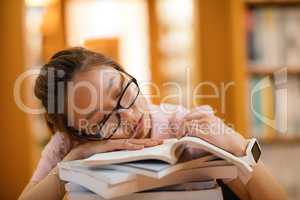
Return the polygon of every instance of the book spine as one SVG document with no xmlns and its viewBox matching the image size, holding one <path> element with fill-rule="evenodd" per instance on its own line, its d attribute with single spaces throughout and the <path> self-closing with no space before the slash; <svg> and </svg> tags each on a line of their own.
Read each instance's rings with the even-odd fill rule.
<svg viewBox="0 0 300 200">
<path fill-rule="evenodd" d="M 253 131 L 254 135 L 256 138 L 260 138 L 261 137 L 262 129 L 262 125 L 261 121 L 258 116 L 255 115 L 255 111 L 257 113 L 261 113 L 261 96 L 260 92 L 257 92 L 252 95 L 252 100 L 250 101 L 252 104 L 250 107 L 252 127 L 253 127 Z M 251 96 L 252 87 L 253 89 L 257 83 L 258 85 L 260 78 L 259 80 L 259 76 L 255 76 L 251 78 L 250 83 L 251 86 L 250 95 Z"/>
<path fill-rule="evenodd" d="M 263 131 L 262 129 L 263 137 L 263 138 L 267 139 L 271 139 L 275 137 L 274 130 L 276 128 L 275 119 L 275 100 L 274 93 L 275 89 L 274 88 L 274 84 L 272 80 L 270 79 L 269 78 L 269 83 L 270 83 L 269 87 L 264 88 L 261 92 L 261 97 L 262 103 L 261 101 L 262 114 L 268 121 L 269 122 L 264 121 L 262 122 L 263 126 Z"/>
<path fill-rule="evenodd" d="M 299 38 L 300 30 L 300 9 L 298 8 L 288 8 L 284 10 L 284 28 L 282 29 L 284 32 L 285 50 L 285 62 L 286 66 L 290 66 L 292 68 L 296 67 L 300 65 L 300 58 L 299 54 L 300 50 L 300 36 Z"/>
</svg>

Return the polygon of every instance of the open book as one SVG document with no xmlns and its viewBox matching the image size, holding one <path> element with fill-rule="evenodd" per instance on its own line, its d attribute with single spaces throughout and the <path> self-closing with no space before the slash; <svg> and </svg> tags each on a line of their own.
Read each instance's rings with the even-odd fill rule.
<svg viewBox="0 0 300 200">
<path fill-rule="evenodd" d="M 157 160 L 147 160 L 137 161 L 119 164 L 116 164 L 101 166 L 101 168 L 106 169 L 113 169 L 119 171 L 123 171 L 133 173 L 150 177 L 158 179 L 160 179 L 170 174 L 180 170 L 193 169 L 198 168 L 218 166 L 230 166 L 234 165 L 225 160 L 219 159 L 216 156 L 212 155 L 205 155 L 199 158 L 187 161 L 183 161 L 172 165 L 163 161 Z"/>
<path fill-rule="evenodd" d="M 165 140 L 163 144 L 157 146 L 134 151 L 119 151 L 103 153 L 96 154 L 86 159 L 78 161 L 85 166 L 92 167 L 99 167 L 113 164 L 126 163 L 134 161 L 149 160 L 158 160 L 163 161 L 172 165 L 177 163 L 180 157 L 186 146 L 198 148 L 210 153 L 231 163 L 240 169 L 242 173 L 246 174 L 250 174 L 252 172 L 252 168 L 246 162 L 232 154 L 203 140 L 199 138 L 187 136 L 180 139 L 169 139 Z"/>
</svg>

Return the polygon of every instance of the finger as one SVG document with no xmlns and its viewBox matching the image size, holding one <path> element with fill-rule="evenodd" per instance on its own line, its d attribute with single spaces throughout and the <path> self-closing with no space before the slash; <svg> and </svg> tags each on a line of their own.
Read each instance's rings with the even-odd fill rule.
<svg viewBox="0 0 300 200">
<path fill-rule="evenodd" d="M 214 115 L 215 112 L 211 106 L 207 105 L 201 105 L 203 106 L 199 106 L 192 109 L 191 112 L 197 112 L 206 113 L 210 115 Z"/>
<path fill-rule="evenodd" d="M 107 152 L 118 150 L 132 150 L 141 149 L 145 147 L 142 145 L 133 144 L 128 142 L 128 140 L 121 139 L 117 140 L 111 140 L 91 142 L 91 148 L 90 146 L 92 153 L 96 153 Z"/>
<path fill-rule="evenodd" d="M 118 140 L 108 140 L 105 145 L 97 145 L 99 146 L 106 146 L 106 150 L 104 151 L 108 151 L 123 150 L 136 150 L 144 148 L 144 145 L 134 144 L 133 144 L 129 142 L 128 143 L 128 139 L 122 139 Z M 102 147 L 98 147 L 100 148 Z"/>
<path fill-rule="evenodd" d="M 145 147 L 151 147 L 159 145 L 163 143 L 162 141 L 156 140 L 150 140 L 150 141 L 145 143 L 145 145 L 144 143 Z"/>
<path fill-rule="evenodd" d="M 203 140 L 212 144 L 214 144 L 213 141 L 213 139 L 209 134 L 205 133 L 201 133 L 197 132 L 199 133 L 193 132 L 194 133 L 190 133 L 187 135 L 199 138 Z"/>
<path fill-rule="evenodd" d="M 139 150 L 144 148 L 145 146 L 141 144 L 136 144 L 129 142 L 127 141 L 129 140 L 125 140 L 121 149 L 126 150 Z"/>
<path fill-rule="evenodd" d="M 198 112 L 191 112 L 193 113 L 188 113 L 188 114 L 184 116 L 184 119 L 185 121 L 196 120 L 210 116 L 206 113 Z"/>
<path fill-rule="evenodd" d="M 196 137 L 200 136 L 202 138 L 203 137 L 207 137 L 209 134 L 209 132 L 201 129 L 194 129 L 188 132 L 188 136 L 196 136 Z"/>
<path fill-rule="evenodd" d="M 127 131 L 126 126 L 121 126 L 121 127 L 117 129 L 117 130 L 113 135 L 111 138 L 112 139 L 119 139 L 117 140 L 127 139 L 131 136 L 130 134 L 130 130 L 128 130 Z"/>
<path fill-rule="evenodd" d="M 193 134 L 191 135 L 204 134 L 208 134 L 210 132 L 211 126 L 210 120 L 205 118 L 205 119 L 198 120 L 192 121 L 187 123 L 187 134 L 189 135 Z"/>
<path fill-rule="evenodd" d="M 166 131 L 161 133 L 159 136 L 159 137 L 162 141 L 166 139 L 175 138 L 177 137 L 177 134 L 174 132 L 173 132 L 166 130 Z"/>
<path fill-rule="evenodd" d="M 137 144 L 143 144 L 149 142 L 162 142 L 162 140 L 158 139 L 154 139 L 148 138 L 146 139 L 128 139 L 128 142 L 131 142 Z"/>
<path fill-rule="evenodd" d="M 186 132 L 186 127 L 185 123 L 181 122 L 179 127 L 178 130 L 174 131 L 167 131 L 165 139 L 166 137 L 166 139 L 171 138 L 183 138 L 181 137 L 185 136 Z"/>
<path fill-rule="evenodd" d="M 204 106 L 199 106 L 191 110 L 192 111 L 188 113 L 187 116 L 196 114 L 196 116 L 198 115 L 195 113 L 203 113 L 210 116 L 213 116 L 215 112 L 214 111 L 211 106 L 207 105 L 202 105 Z"/>
<path fill-rule="evenodd" d="M 214 119 L 210 117 L 205 117 L 203 118 L 202 118 L 198 120 L 192 120 L 187 123 L 198 124 L 212 124 L 214 121 Z"/>
<path fill-rule="evenodd" d="M 146 147 L 155 146 L 163 143 L 163 141 L 158 139 L 131 139 L 127 141 L 131 142 L 129 143 L 144 145 Z"/>
<path fill-rule="evenodd" d="M 187 132 L 193 131 L 198 129 L 202 130 L 206 130 L 207 129 L 212 125 L 211 120 L 207 118 L 204 118 L 200 120 L 192 120 L 185 123 L 185 128 Z"/>
</svg>

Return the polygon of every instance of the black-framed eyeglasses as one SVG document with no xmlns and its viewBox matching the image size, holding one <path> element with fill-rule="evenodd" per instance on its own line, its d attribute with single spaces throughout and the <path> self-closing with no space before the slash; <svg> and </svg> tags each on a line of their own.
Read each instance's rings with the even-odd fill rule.
<svg viewBox="0 0 300 200">
<path fill-rule="evenodd" d="M 123 73 L 124 73 L 131 78 L 130 79 L 124 88 L 118 100 L 116 105 L 109 114 L 104 117 L 100 122 L 96 124 L 90 129 L 91 133 L 86 133 L 86 132 L 82 130 L 78 131 L 71 127 L 73 135 L 80 138 L 90 140 L 99 140 L 110 139 L 119 128 L 121 124 L 121 117 L 118 111 L 118 110 L 123 109 L 129 109 L 135 102 L 140 92 L 140 89 L 136 79 L 124 71 Z"/>
</svg>

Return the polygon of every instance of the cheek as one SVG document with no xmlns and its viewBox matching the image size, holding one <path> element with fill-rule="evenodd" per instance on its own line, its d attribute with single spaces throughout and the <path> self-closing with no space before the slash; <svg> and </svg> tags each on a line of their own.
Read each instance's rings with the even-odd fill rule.
<svg viewBox="0 0 300 200">
<path fill-rule="evenodd" d="M 148 111 L 148 102 L 144 96 L 143 95 L 139 95 L 134 105 L 135 105 L 135 107 L 140 113 L 144 113 Z"/>
<path fill-rule="evenodd" d="M 128 131 L 124 128 L 122 128 L 120 127 L 116 133 L 110 138 L 113 139 L 129 139 L 131 136 L 130 131 Z"/>
</svg>

